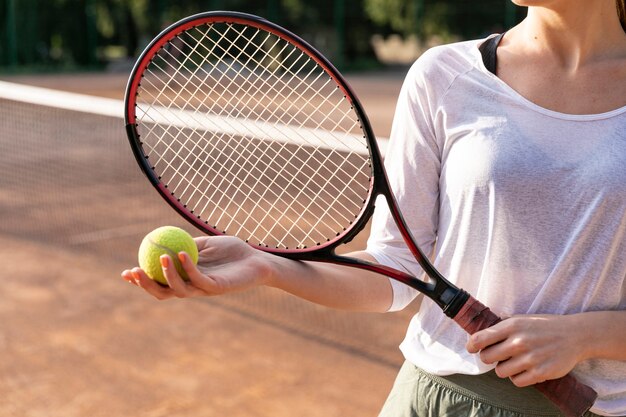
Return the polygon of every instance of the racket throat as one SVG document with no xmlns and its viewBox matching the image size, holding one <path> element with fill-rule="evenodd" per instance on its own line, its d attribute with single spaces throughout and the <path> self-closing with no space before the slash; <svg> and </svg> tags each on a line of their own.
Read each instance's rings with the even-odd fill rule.
<svg viewBox="0 0 626 417">
<path fill-rule="evenodd" d="M 442 286 L 442 289 L 435 288 L 434 294 L 430 298 L 437 303 L 446 315 L 451 318 L 455 317 L 463 306 L 466 303 L 470 296 L 466 291 L 454 287 Z"/>
</svg>

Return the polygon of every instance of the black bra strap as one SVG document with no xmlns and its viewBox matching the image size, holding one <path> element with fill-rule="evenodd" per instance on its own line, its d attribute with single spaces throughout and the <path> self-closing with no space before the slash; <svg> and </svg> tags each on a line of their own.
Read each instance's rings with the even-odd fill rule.
<svg viewBox="0 0 626 417">
<path fill-rule="evenodd" d="M 497 67 L 497 48 L 504 34 L 504 33 L 495 36 L 490 38 L 483 42 L 479 47 L 485 67 L 491 72 L 495 75 Z"/>
</svg>

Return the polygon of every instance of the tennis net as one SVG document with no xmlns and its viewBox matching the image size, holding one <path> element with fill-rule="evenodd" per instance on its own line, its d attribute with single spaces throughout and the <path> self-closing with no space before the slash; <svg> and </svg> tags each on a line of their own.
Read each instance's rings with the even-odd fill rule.
<svg viewBox="0 0 626 417">
<path fill-rule="evenodd" d="M 123 118 L 124 106 L 122 101 L 0 81 L 0 192 L 2 220 L 0 224 L 0 234 L 7 238 L 24 239 L 51 245 L 76 253 L 96 254 L 101 261 L 118 264 L 124 268 L 136 265 L 136 253 L 140 240 L 147 232 L 160 225 L 169 224 L 180 226 L 195 234 L 199 233 L 185 222 L 161 199 L 141 173 L 127 142 Z M 395 367 L 401 362 L 397 347 L 410 313 L 402 311 L 403 318 L 391 320 L 382 315 L 340 312 L 310 304 L 275 290 L 262 288 L 242 293 L 204 300 L 245 316 L 342 350 L 346 350 L 378 363 Z"/>
</svg>

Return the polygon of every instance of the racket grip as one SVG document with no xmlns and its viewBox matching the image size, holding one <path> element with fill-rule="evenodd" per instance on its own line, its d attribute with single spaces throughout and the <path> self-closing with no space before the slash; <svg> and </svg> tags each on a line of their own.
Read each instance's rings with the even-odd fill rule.
<svg viewBox="0 0 626 417">
<path fill-rule="evenodd" d="M 591 408 L 597 397 L 597 393 L 590 387 L 581 383 L 574 377 L 569 374 L 561 378 L 550 380 L 535 384 L 534 387 L 555 404 L 566 417 L 581 417 Z M 470 334 L 489 327 L 501 321 L 501 319 L 487 307 L 474 298 L 470 296 L 468 300 L 453 318 L 460 326 Z"/>
</svg>

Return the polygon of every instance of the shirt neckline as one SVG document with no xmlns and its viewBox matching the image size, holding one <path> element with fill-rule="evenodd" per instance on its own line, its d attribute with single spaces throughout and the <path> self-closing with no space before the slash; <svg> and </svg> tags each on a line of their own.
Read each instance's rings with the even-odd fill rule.
<svg viewBox="0 0 626 417">
<path fill-rule="evenodd" d="M 488 37 L 475 43 L 472 48 L 472 53 L 474 57 L 475 63 L 479 71 L 493 80 L 502 89 L 507 93 L 512 96 L 532 110 L 550 117 L 560 119 L 571 121 L 591 121 L 611 118 L 626 112 L 626 105 L 606 112 L 585 114 L 576 114 L 560 112 L 546 108 L 535 103 L 525 97 L 510 86 L 497 76 L 487 69 L 483 61 L 482 56 L 478 47 L 486 40 L 496 35 L 491 35 Z"/>
</svg>

